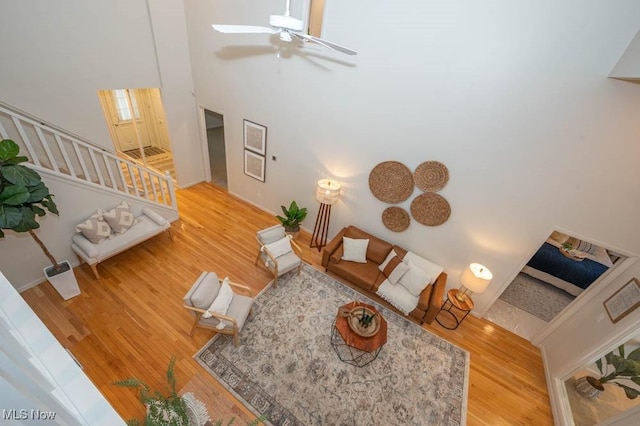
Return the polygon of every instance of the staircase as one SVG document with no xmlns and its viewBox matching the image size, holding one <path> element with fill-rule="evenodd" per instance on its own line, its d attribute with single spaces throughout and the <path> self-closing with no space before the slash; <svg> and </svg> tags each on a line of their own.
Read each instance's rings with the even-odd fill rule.
<svg viewBox="0 0 640 426">
<path fill-rule="evenodd" d="M 38 171 L 43 171 L 111 192 L 123 194 L 177 211 L 177 207 L 173 181 L 169 173 L 165 175 L 120 157 L 111 152 L 69 132 L 52 125 L 6 104 L 0 102 L 0 138 L 11 139 L 19 145 L 21 154 L 29 158 L 29 166 Z"/>
</svg>

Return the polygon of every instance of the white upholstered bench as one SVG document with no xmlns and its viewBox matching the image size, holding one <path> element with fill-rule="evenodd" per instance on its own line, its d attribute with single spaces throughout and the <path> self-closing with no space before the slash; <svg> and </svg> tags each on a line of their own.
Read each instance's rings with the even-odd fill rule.
<svg viewBox="0 0 640 426">
<path fill-rule="evenodd" d="M 91 266 L 93 272 L 96 278 L 100 279 L 97 269 L 97 264 L 138 244 L 159 234 L 164 231 L 168 231 L 171 238 L 169 221 L 145 206 L 139 216 L 135 216 L 138 222 L 128 230 L 122 234 L 118 234 L 96 245 L 90 241 L 81 233 L 76 233 L 72 238 L 72 248 L 79 258 Z"/>
</svg>

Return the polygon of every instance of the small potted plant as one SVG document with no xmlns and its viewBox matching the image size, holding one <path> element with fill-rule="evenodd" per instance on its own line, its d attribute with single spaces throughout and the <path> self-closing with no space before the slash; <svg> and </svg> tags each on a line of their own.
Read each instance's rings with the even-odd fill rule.
<svg viewBox="0 0 640 426">
<path fill-rule="evenodd" d="M 44 268 L 44 275 L 65 300 L 80 294 L 80 290 L 74 273 L 68 261 L 57 262 L 50 252 L 33 230 L 41 227 L 35 218 L 45 216 L 47 211 L 58 216 L 58 210 L 51 194 L 38 173 L 32 169 L 21 164 L 28 161 L 27 157 L 19 156 L 19 147 L 13 140 L 3 139 L 0 143 L 0 238 L 4 237 L 3 229 L 9 230 L 19 233 L 28 233 L 40 247 L 51 262 L 51 266 Z"/>
<path fill-rule="evenodd" d="M 277 215 L 276 218 L 281 222 L 284 227 L 286 232 L 290 234 L 295 238 L 299 232 L 300 228 L 300 223 L 306 218 L 307 214 L 307 208 L 300 208 L 295 201 L 292 201 L 289 207 L 281 206 L 284 216 Z"/>
<path fill-rule="evenodd" d="M 572 243 L 568 242 L 564 242 L 560 248 L 560 252 L 567 257 L 573 260 L 578 261 L 582 261 L 586 256 L 586 254 L 577 250 L 573 247 Z"/>
<path fill-rule="evenodd" d="M 580 378 L 576 380 L 576 388 L 581 395 L 590 398 L 596 397 L 599 393 L 605 390 L 604 384 L 608 383 L 614 384 L 623 389 L 628 399 L 636 399 L 640 393 L 640 347 L 635 349 L 625 357 L 625 352 L 624 345 L 618 346 L 618 354 L 610 352 L 600 359 L 596 361 L 596 365 L 600 373 L 600 377 L 586 376 Z"/>
</svg>

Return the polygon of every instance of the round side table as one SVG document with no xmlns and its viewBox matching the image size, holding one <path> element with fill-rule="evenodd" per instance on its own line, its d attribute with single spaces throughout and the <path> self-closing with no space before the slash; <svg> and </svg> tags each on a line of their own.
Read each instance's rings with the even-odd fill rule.
<svg viewBox="0 0 640 426">
<path fill-rule="evenodd" d="M 450 330 L 456 330 L 458 327 L 467 316 L 474 306 L 473 300 L 467 295 L 464 301 L 459 300 L 456 296 L 461 292 L 457 289 L 448 290 L 447 296 L 447 300 L 444 302 L 435 318 L 438 323 L 443 327 Z M 451 320 L 444 323 L 438 318 L 443 314 Z M 455 313 L 462 314 L 459 318 Z"/>
</svg>

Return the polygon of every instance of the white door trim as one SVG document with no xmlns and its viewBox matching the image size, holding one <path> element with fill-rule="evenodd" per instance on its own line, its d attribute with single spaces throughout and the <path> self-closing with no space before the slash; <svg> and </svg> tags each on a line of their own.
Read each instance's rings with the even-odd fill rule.
<svg viewBox="0 0 640 426">
<path fill-rule="evenodd" d="M 210 183 L 212 178 L 211 175 L 211 167 L 209 163 L 209 152 L 207 134 L 206 124 L 205 117 L 205 109 L 212 110 L 201 104 L 198 104 L 198 119 L 200 135 L 201 143 L 201 148 L 203 163 L 205 174 L 205 181 Z"/>
</svg>

